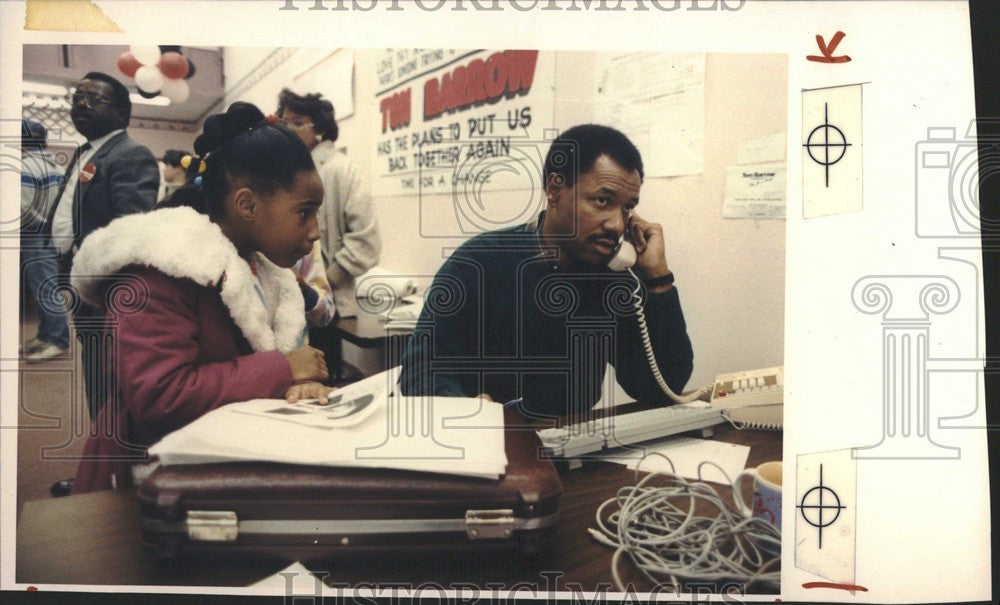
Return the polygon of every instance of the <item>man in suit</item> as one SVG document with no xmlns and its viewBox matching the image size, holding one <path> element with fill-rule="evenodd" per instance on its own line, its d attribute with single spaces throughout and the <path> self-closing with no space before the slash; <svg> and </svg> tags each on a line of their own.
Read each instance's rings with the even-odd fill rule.
<svg viewBox="0 0 1000 605">
<path fill-rule="evenodd" d="M 159 184 L 159 171 L 155 157 L 147 148 L 130 138 L 125 131 L 130 121 L 131 105 L 128 89 L 115 78 L 101 72 L 92 72 L 83 77 L 70 97 L 72 122 L 76 128 L 88 141 L 76 151 L 67 170 L 63 186 L 53 207 L 51 225 L 53 243 L 60 253 L 60 269 L 65 276 L 69 275 L 74 255 L 80 244 L 89 234 L 123 215 L 151 210 L 155 205 Z M 116 391 L 108 362 L 104 310 L 74 300 L 74 325 L 81 347 L 85 388 L 91 420 L 99 409 Z"/>
</svg>

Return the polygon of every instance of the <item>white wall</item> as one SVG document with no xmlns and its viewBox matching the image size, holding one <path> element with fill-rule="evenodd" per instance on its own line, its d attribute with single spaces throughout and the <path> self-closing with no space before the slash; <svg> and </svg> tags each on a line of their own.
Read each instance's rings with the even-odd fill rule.
<svg viewBox="0 0 1000 605">
<path fill-rule="evenodd" d="M 278 94 L 282 88 L 291 86 L 295 75 L 306 69 L 325 56 L 331 53 L 334 49 L 289 49 L 228 47 L 223 49 L 223 57 L 225 88 L 225 107 L 235 101 L 244 101 L 254 103 L 266 114 L 276 111 Z M 219 112 L 225 108 L 220 105 Z"/>
<path fill-rule="evenodd" d="M 181 132 L 152 129 L 130 127 L 127 132 L 135 140 L 149 148 L 156 158 L 160 158 L 167 149 L 174 149 L 192 151 L 195 139 L 200 132 Z"/>
<path fill-rule="evenodd" d="M 783 364 L 784 328 L 785 224 L 783 220 L 733 220 L 721 218 L 726 166 L 735 163 L 738 144 L 761 135 L 785 131 L 787 118 L 787 58 L 782 55 L 708 54 L 706 66 L 706 109 L 704 175 L 647 179 L 641 193 L 640 211 L 643 217 L 665 225 L 668 261 L 675 274 L 695 352 L 695 371 L 690 386 L 710 382 L 718 373 Z M 223 51 L 228 103 L 239 99 L 257 103 L 266 112 L 274 110 L 279 89 L 292 83 L 293 76 L 326 55 L 333 49 L 302 49 L 286 52 L 288 58 L 278 63 L 272 49 L 227 48 Z M 419 213 L 418 200 L 401 195 L 374 199 L 385 243 L 381 265 L 430 279 L 442 262 L 445 250 L 461 243 L 460 239 L 428 239 L 418 236 Z M 382 122 L 375 99 L 375 63 L 381 51 L 355 49 L 354 115 L 340 121 L 339 146 L 346 146 L 353 160 L 364 168 L 372 155 L 371 144 Z M 556 58 L 554 128 L 562 129 L 591 120 L 595 54 L 588 52 L 558 52 Z M 430 202 L 424 206 L 448 211 L 448 204 Z M 243 82 L 233 94 L 230 83 Z"/>
</svg>

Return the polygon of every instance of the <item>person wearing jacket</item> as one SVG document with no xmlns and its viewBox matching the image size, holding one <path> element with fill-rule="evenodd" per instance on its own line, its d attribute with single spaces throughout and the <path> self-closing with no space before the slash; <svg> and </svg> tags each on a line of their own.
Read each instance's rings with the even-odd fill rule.
<svg viewBox="0 0 1000 605">
<path fill-rule="evenodd" d="M 673 275 L 667 263 L 662 225 L 642 220 L 636 212 L 644 173 L 640 152 L 624 134 L 606 126 L 586 124 L 567 129 L 553 142 L 542 167 L 546 206 L 534 221 L 513 227 L 482 233 L 466 241 L 445 261 L 426 293 L 424 308 L 401 359 L 400 392 L 405 396 L 444 396 L 477 397 L 515 406 L 522 414 L 536 418 L 569 417 L 573 423 L 587 419 L 601 396 L 606 367 L 610 362 L 624 391 L 638 401 L 667 405 L 673 404 L 652 371 L 643 342 L 647 338 L 666 385 L 678 394 L 693 373 L 693 353 Z M 632 241 L 637 255 L 633 277 L 607 266 L 619 251 L 623 236 Z M 636 296 L 641 302 L 646 323 L 645 336 L 635 308 Z"/>
<path fill-rule="evenodd" d="M 69 97 L 71 105 L 70 115 L 76 130 L 88 140 L 77 149 L 70 163 L 50 216 L 52 242 L 60 253 L 59 266 L 62 275 L 69 275 L 76 251 L 89 234 L 122 216 L 154 209 L 159 183 L 159 171 L 155 158 L 147 148 L 130 137 L 126 131 L 130 121 L 132 108 L 128 89 L 115 78 L 100 72 L 90 72 L 83 77 Z M 102 310 L 78 299 L 71 306 L 76 337 L 79 341 L 86 397 L 90 419 L 94 420 L 100 405 L 108 398 L 110 386 L 106 330 Z"/>
<path fill-rule="evenodd" d="M 116 393 L 102 408 L 84 452 L 73 487 L 73 494 L 131 484 L 133 465 L 145 463 L 147 446 L 221 405 L 248 399 L 286 397 L 289 401 L 326 395 L 329 389 L 318 383 L 328 377 L 323 353 L 303 344 L 305 321 L 303 294 L 291 267 L 310 251 L 320 235 L 316 217 L 324 192 L 308 150 L 292 132 L 267 120 L 254 105 L 235 102 L 226 113 L 210 116 L 194 146 L 206 168 L 200 179 L 173 194 L 170 207 L 119 219 L 88 236 L 76 255 L 71 281 L 86 302 L 101 306 L 114 330 Z"/>
<path fill-rule="evenodd" d="M 278 115 L 289 128 L 295 131 L 310 150 L 325 190 L 325 199 L 319 215 L 323 259 L 326 265 L 328 280 L 334 292 L 334 301 L 339 317 L 350 317 L 358 314 L 355 298 L 355 278 L 366 272 L 378 263 L 382 246 L 381 238 L 368 187 L 354 163 L 334 146 L 339 135 L 333 105 L 316 92 L 302 96 L 284 88 L 279 95 Z"/>
<path fill-rule="evenodd" d="M 66 310 L 57 286 L 57 255 L 51 243 L 49 217 L 56 195 L 63 180 L 63 172 L 47 149 L 47 131 L 42 124 L 29 120 L 22 120 L 21 226 L 20 235 L 21 265 L 27 288 L 37 309 L 39 324 L 37 334 L 20 348 L 26 362 L 37 362 L 64 356 L 69 347 L 69 330 Z"/>
</svg>

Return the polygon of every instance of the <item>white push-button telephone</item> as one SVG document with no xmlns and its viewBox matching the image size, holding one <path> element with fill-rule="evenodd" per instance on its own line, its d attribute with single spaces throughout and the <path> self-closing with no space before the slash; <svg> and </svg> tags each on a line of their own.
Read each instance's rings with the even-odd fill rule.
<svg viewBox="0 0 1000 605">
<path fill-rule="evenodd" d="M 638 321 L 643 345 L 650 368 L 661 389 L 676 403 L 686 403 L 701 399 L 709 400 L 708 394 L 714 407 L 730 408 L 756 405 L 781 404 L 783 397 L 783 372 L 781 367 L 719 375 L 713 383 L 679 395 L 673 392 L 666 383 L 658 367 L 649 337 L 641 295 L 641 281 L 631 268 L 637 263 L 637 254 L 633 244 L 624 237 L 620 241 L 618 250 L 608 263 L 608 267 L 614 271 L 628 271 L 636 282 L 636 287 L 633 293 L 633 303 Z"/>
</svg>

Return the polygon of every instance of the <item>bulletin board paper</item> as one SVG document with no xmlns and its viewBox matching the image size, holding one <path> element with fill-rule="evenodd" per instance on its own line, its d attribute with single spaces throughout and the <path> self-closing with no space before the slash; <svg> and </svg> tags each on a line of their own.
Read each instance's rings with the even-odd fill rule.
<svg viewBox="0 0 1000 605">
<path fill-rule="evenodd" d="M 786 168 L 784 163 L 770 163 L 768 164 L 754 164 L 729 167 L 726 171 L 726 184 L 723 208 L 723 216 L 727 218 L 785 218 L 786 182 Z"/>
<path fill-rule="evenodd" d="M 652 177 L 700 174 L 703 170 L 704 151 L 705 55 L 642 52 L 622 54 L 603 53 L 598 57 L 594 117 L 595 121 L 617 128 L 630 137 L 640 149 L 646 149 L 644 166 L 645 174 Z"/>
<path fill-rule="evenodd" d="M 737 164 L 741 165 L 785 161 L 785 146 L 787 133 L 782 132 L 755 138 L 740 145 L 737 151 Z"/>
</svg>

